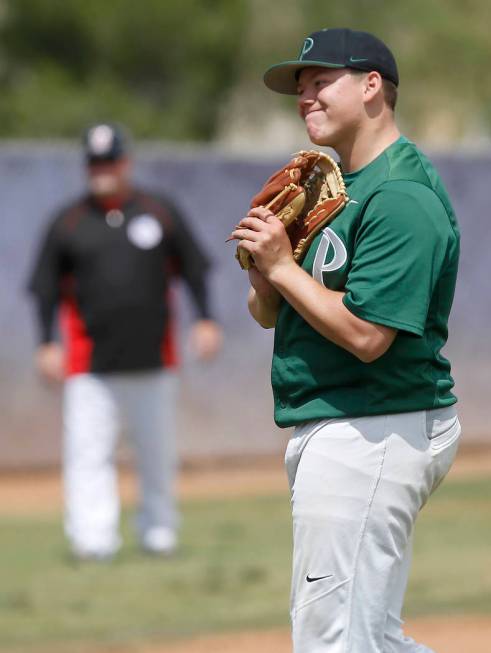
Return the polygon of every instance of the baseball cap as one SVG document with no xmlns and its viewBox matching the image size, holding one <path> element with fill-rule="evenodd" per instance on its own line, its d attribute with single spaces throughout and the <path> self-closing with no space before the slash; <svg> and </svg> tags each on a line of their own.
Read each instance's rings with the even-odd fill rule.
<svg viewBox="0 0 491 653">
<path fill-rule="evenodd" d="M 385 78 L 391 81 L 397 86 L 399 82 L 399 76 L 395 59 L 388 47 L 377 37 L 367 32 L 353 30 L 346 28 L 333 28 L 312 32 L 304 41 L 297 59 L 280 63 L 269 68 L 264 75 L 264 83 L 272 90 L 280 93 L 296 95 L 298 75 L 302 68 L 316 66 L 330 68 L 350 68 L 368 72 L 377 71 Z"/>
<path fill-rule="evenodd" d="M 87 163 L 94 163 L 108 161 L 115 161 L 127 155 L 129 148 L 128 136 L 124 129 L 119 125 L 110 123 L 101 123 L 90 126 L 86 129 L 83 136 L 83 142 Z"/>
</svg>

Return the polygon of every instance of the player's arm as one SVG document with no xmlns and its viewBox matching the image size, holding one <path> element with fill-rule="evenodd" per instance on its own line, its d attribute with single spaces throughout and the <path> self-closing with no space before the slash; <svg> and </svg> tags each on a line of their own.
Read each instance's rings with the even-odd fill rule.
<svg viewBox="0 0 491 653">
<path fill-rule="evenodd" d="M 331 290 L 321 285 L 293 261 L 290 266 L 284 265 L 272 271 L 269 280 L 295 310 L 317 331 L 326 338 L 353 354 L 366 363 L 372 362 L 385 353 L 392 343 L 397 333 L 396 329 L 361 319 L 348 310 L 342 301 L 346 293 Z"/>
<path fill-rule="evenodd" d="M 267 329 L 275 327 L 281 300 L 281 295 L 265 278 L 257 269 L 253 267 L 248 270 L 251 287 L 249 292 L 248 301 L 249 312 L 259 325 Z"/>
<path fill-rule="evenodd" d="M 34 298 L 39 342 L 35 355 L 35 365 L 40 374 L 49 381 L 61 381 L 64 376 L 64 355 L 63 348 L 54 336 L 54 324 L 56 311 L 59 301 L 61 277 L 63 273 L 63 260 L 58 225 L 56 221 L 48 231 L 41 245 L 31 273 L 28 288 Z"/>
<path fill-rule="evenodd" d="M 241 229 L 235 231 L 233 235 L 241 241 L 240 246 L 248 250 L 254 257 L 257 269 L 261 272 L 264 278 L 315 330 L 328 339 L 352 353 L 364 362 L 371 362 L 379 357 L 390 347 L 397 333 L 396 329 L 367 321 L 356 316 L 343 305 L 344 293 L 331 290 L 321 285 L 297 265 L 293 258 L 290 242 L 283 225 L 269 210 L 258 208 L 250 211 L 248 217 L 240 222 Z M 259 315 L 258 306 L 251 307 L 252 300 L 257 301 L 257 295 L 249 298 L 249 309 Z M 274 310 L 271 305 L 271 318 Z"/>
<path fill-rule="evenodd" d="M 190 337 L 191 346 L 197 357 L 202 360 L 208 360 L 214 357 L 220 350 L 223 338 L 222 329 L 213 317 L 209 297 L 209 277 L 210 261 L 181 214 L 175 206 L 169 204 L 168 208 L 173 218 L 173 252 L 177 265 L 178 271 L 184 280 L 191 294 L 197 317 L 192 327 Z"/>
</svg>

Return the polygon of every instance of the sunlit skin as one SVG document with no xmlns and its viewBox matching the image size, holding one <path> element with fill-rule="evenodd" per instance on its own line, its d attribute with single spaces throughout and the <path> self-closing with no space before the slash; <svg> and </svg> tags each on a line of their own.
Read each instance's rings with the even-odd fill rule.
<svg viewBox="0 0 491 653">
<path fill-rule="evenodd" d="M 334 69 L 318 67 L 304 68 L 299 75 L 297 90 L 297 103 L 299 114 L 304 121 L 310 140 L 317 145 L 333 147 L 338 154 L 344 172 L 350 172 L 360 169 L 375 158 L 399 137 L 400 133 L 394 121 L 393 113 L 384 101 L 381 75 L 375 71 L 364 74 L 358 74 L 348 69 Z"/>
<path fill-rule="evenodd" d="M 315 144 L 329 146 L 335 149 L 344 143 L 345 147 L 349 143 L 356 139 L 358 127 L 363 117 L 363 107 L 364 78 L 352 75 L 347 69 L 332 69 L 320 68 L 307 68 L 301 71 L 298 82 L 297 91 L 297 102 L 299 115 L 304 120 L 307 132 L 311 141 Z"/>
<path fill-rule="evenodd" d="M 360 319 L 350 312 L 342 302 L 345 293 L 328 289 L 315 280 L 294 261 L 290 243 L 282 223 L 267 209 L 260 207 L 250 210 L 232 235 L 253 257 L 256 266 L 249 271 L 251 286 L 249 297 L 249 310 L 258 323 L 267 328 L 275 327 L 281 296 L 319 333 L 368 364 L 383 354 L 393 342 L 397 330 Z M 332 69 L 313 67 L 303 69 L 299 75 L 297 100 L 300 116 L 304 120 L 309 137 L 316 145 L 333 147 L 339 155 L 343 170 L 347 172 L 359 169 L 370 162 L 399 137 L 392 113 L 384 100 L 380 73 L 353 74 L 347 69 Z"/>
<path fill-rule="evenodd" d="M 88 186 L 90 191 L 93 196 L 101 198 L 112 197 L 123 197 L 129 194 L 131 181 L 132 165 L 129 158 L 125 157 L 114 161 L 110 161 L 90 162 L 87 167 Z"/>
</svg>

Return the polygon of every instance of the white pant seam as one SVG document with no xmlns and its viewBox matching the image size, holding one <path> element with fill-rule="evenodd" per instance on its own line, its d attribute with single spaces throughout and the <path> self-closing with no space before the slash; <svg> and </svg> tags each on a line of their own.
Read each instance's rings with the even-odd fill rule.
<svg viewBox="0 0 491 653">
<path fill-rule="evenodd" d="M 332 593 L 352 580 L 353 578 L 349 577 L 338 583 L 334 586 L 325 591 L 320 593 L 301 603 L 294 607 L 293 612 L 295 615 L 299 612 L 304 608 L 309 605 L 315 602 Z"/>
<path fill-rule="evenodd" d="M 351 576 L 352 581 L 348 593 L 348 609 L 347 611 L 348 617 L 346 626 L 345 645 L 344 649 L 345 653 L 349 653 L 350 640 L 351 636 L 351 626 L 353 605 L 354 589 L 356 581 L 359 558 L 361 551 L 361 547 L 366 530 L 372 504 L 380 481 L 387 448 L 387 424 L 388 418 L 385 416 L 384 429 L 384 446 L 378 470 L 370 494 L 362 526 L 357 544 L 353 569 Z"/>
</svg>

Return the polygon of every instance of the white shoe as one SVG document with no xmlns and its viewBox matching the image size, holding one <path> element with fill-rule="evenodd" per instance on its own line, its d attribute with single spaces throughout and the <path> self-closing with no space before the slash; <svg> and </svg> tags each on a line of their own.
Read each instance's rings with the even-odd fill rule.
<svg viewBox="0 0 491 653">
<path fill-rule="evenodd" d="M 144 535 L 143 534 L 141 545 L 144 551 L 150 554 L 166 556 L 174 553 L 177 547 L 177 537 L 175 532 L 169 528 L 163 527 L 150 528 Z"/>
</svg>

